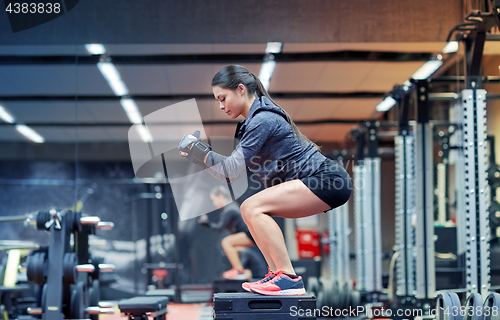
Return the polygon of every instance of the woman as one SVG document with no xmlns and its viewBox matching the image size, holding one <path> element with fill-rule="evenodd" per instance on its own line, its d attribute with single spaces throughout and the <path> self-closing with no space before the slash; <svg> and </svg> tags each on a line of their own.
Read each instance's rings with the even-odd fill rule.
<svg viewBox="0 0 500 320">
<path fill-rule="evenodd" d="M 302 135 L 288 114 L 274 102 L 257 77 L 241 66 L 233 65 L 222 68 L 214 77 L 212 83 L 213 92 L 220 105 L 220 109 L 233 119 L 241 115 L 246 118 L 238 124 L 235 136 L 241 141 L 229 158 L 211 151 L 210 146 L 200 140 L 198 135 L 185 135 L 179 145 L 181 155 L 195 160 L 207 166 L 207 170 L 218 178 L 234 179 L 244 172 L 246 166 L 261 179 L 266 188 L 244 201 L 240 208 L 242 216 L 255 242 L 263 254 L 269 266 L 269 274 L 258 282 L 242 284 L 245 290 L 267 295 L 298 295 L 305 294 L 302 278 L 295 274 L 285 244 L 282 232 L 272 217 L 297 218 L 304 217 L 320 213 L 342 205 L 350 198 L 352 183 L 346 171 L 338 164 L 322 155 L 316 145 Z"/>
<path fill-rule="evenodd" d="M 239 257 L 239 252 L 245 248 L 254 246 L 255 244 L 250 233 L 241 216 L 239 208 L 235 202 L 231 202 L 231 198 L 230 194 L 226 188 L 220 186 L 213 189 L 209 195 L 214 205 L 219 209 L 223 208 L 219 222 L 215 223 L 208 221 L 207 215 L 201 216 L 198 220 L 199 223 L 210 228 L 212 231 L 220 232 L 226 228 L 231 234 L 223 238 L 221 242 L 222 247 L 228 259 L 232 266 L 232 269 L 224 272 L 221 277 L 228 279 L 237 279 L 239 280 L 251 278 L 251 273 L 243 268 L 242 262 Z"/>
</svg>

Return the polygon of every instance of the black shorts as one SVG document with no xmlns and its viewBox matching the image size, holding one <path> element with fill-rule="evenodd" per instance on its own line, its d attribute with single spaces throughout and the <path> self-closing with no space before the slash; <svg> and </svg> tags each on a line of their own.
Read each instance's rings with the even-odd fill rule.
<svg viewBox="0 0 500 320">
<path fill-rule="evenodd" d="M 346 203 L 350 198 L 352 190 L 352 182 L 350 177 L 344 168 L 337 162 L 327 158 L 311 176 L 300 179 L 314 194 L 331 207 L 331 209 L 338 207 Z"/>
</svg>

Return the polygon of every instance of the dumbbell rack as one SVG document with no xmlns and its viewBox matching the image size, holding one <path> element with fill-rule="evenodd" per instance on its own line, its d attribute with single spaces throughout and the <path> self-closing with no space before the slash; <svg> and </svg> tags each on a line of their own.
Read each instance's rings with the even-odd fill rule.
<svg viewBox="0 0 500 320">
<path fill-rule="evenodd" d="M 88 233 L 89 229 L 82 230 L 89 226 L 99 228 L 100 219 L 96 217 L 82 216 L 80 212 L 51 210 L 47 211 L 39 211 L 33 219 L 28 219 L 28 224 L 35 225 L 38 230 L 48 231 L 50 235 L 50 246 L 35 252 L 29 257 L 26 264 L 28 280 L 42 286 L 41 299 L 38 307 L 28 309 L 29 315 L 41 315 L 43 320 L 83 319 L 90 315 L 94 315 L 102 313 L 113 313 L 112 309 L 101 308 L 97 306 L 89 307 L 89 278 L 86 274 L 96 272 L 96 267 L 91 264 L 78 264 L 78 255 L 72 250 L 70 241 L 72 233 Z M 110 223 L 100 224 L 105 228 L 110 228 Z M 86 276 L 81 276 L 82 272 Z"/>
<path fill-rule="evenodd" d="M 97 224 L 86 224 L 82 225 L 81 230 L 76 232 L 74 236 L 75 240 L 74 250 L 78 257 L 78 261 L 93 265 L 95 270 L 89 274 L 85 273 L 80 273 L 78 277 L 78 282 L 86 282 L 88 290 L 88 305 L 91 311 L 90 316 L 90 320 L 98 320 L 101 311 L 100 306 L 104 306 L 103 304 L 99 304 L 100 300 L 100 287 L 99 276 L 101 272 L 114 272 L 115 266 L 111 264 L 107 264 L 99 263 L 99 259 L 92 259 L 89 253 L 89 234 L 95 234 L 96 229 L 103 230 L 111 230 L 115 225 L 111 222 L 106 222 L 98 221 Z"/>
</svg>

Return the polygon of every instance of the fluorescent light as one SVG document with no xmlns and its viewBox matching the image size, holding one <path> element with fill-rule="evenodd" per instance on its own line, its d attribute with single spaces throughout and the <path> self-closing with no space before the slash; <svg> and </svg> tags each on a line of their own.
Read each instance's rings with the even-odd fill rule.
<svg viewBox="0 0 500 320">
<path fill-rule="evenodd" d="M 380 112 L 384 112 L 389 110 L 396 104 L 396 100 L 391 97 L 386 97 L 385 99 L 376 106 L 376 111 Z"/>
<path fill-rule="evenodd" d="M 429 60 L 412 75 L 413 80 L 414 79 L 418 79 L 422 80 L 426 79 L 434 73 L 441 66 L 443 62 L 439 60 Z"/>
<path fill-rule="evenodd" d="M 270 60 L 264 62 L 261 67 L 260 72 L 258 77 L 266 90 L 269 90 L 270 80 L 272 76 L 276 65 L 275 61 L 270 59 Z M 282 43 L 280 42 L 268 42 L 266 48 L 266 53 L 277 53 L 281 52 L 282 47 Z M 271 58 L 273 58 L 272 55 Z"/>
<path fill-rule="evenodd" d="M 454 53 L 458 51 L 459 47 L 459 45 L 458 41 L 451 41 L 443 48 L 442 52 L 446 54 Z"/>
<path fill-rule="evenodd" d="M 122 80 L 120 74 L 112 62 L 98 62 L 97 65 L 99 69 L 113 91 L 116 96 L 123 96 L 128 94 L 129 92 L 128 88 Z"/>
<path fill-rule="evenodd" d="M 277 53 L 281 52 L 282 47 L 282 43 L 280 42 L 268 42 L 266 48 L 266 53 Z"/>
<path fill-rule="evenodd" d="M 120 103 L 125 111 L 131 123 L 136 124 L 142 124 L 143 119 L 137 105 L 133 99 L 122 99 L 121 98 Z"/>
<path fill-rule="evenodd" d="M 4 121 L 8 123 L 13 123 L 15 122 L 15 118 L 2 106 L 0 104 L 0 118 Z"/>
<path fill-rule="evenodd" d="M 136 129 L 139 135 L 144 142 L 148 143 L 154 141 L 147 127 L 142 125 L 143 119 L 142 115 L 135 101 L 135 100 L 127 98 L 120 99 L 120 103 L 131 123 L 136 124 Z M 126 85 L 122 80 L 120 74 L 113 63 L 109 62 L 100 62 L 96 64 L 116 96 L 123 96 L 128 95 L 129 91 Z M 105 52 L 104 46 L 100 45 Z M 87 47 L 87 50 L 91 51 Z"/>
<path fill-rule="evenodd" d="M 136 129 L 139 135 L 143 141 L 147 143 L 153 141 L 153 138 L 146 126 L 142 125 L 143 118 L 137 105 L 134 99 L 121 99 L 120 102 L 128 117 L 131 123 L 136 124 Z"/>
<path fill-rule="evenodd" d="M 267 61 L 262 64 L 260 71 L 259 76 L 258 76 L 264 87 L 267 91 L 269 88 L 270 80 L 273 74 L 276 65 L 276 61 L 270 60 L 272 61 Z"/>
<path fill-rule="evenodd" d="M 101 55 L 106 53 L 106 49 L 105 49 L 104 45 L 100 44 L 86 44 L 85 47 L 90 54 L 95 55 Z"/>
<path fill-rule="evenodd" d="M 142 125 L 137 125 L 135 126 L 138 133 L 142 140 L 147 143 L 149 142 L 153 142 L 153 138 L 149 131 L 147 127 L 141 124 Z"/>
<path fill-rule="evenodd" d="M 33 130 L 25 125 L 16 125 L 15 127 L 17 131 L 27 138 L 36 143 L 42 143 L 46 140 L 45 139 Z"/>
</svg>

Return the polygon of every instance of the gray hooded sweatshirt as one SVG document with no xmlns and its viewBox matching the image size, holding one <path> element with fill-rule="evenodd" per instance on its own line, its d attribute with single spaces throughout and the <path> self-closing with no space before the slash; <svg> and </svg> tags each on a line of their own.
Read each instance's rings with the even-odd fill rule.
<svg viewBox="0 0 500 320">
<path fill-rule="evenodd" d="M 246 167 L 260 178 L 266 188 L 289 180 L 300 179 L 312 175 L 326 159 L 313 144 L 302 139 L 294 134 L 291 125 L 287 122 L 285 114 L 282 109 L 273 104 L 266 96 L 255 99 L 246 118 L 238 124 L 235 135 L 239 142 L 232 154 L 227 157 L 211 151 L 207 158 L 207 171 L 222 181 L 232 181 L 242 175 Z"/>
</svg>

